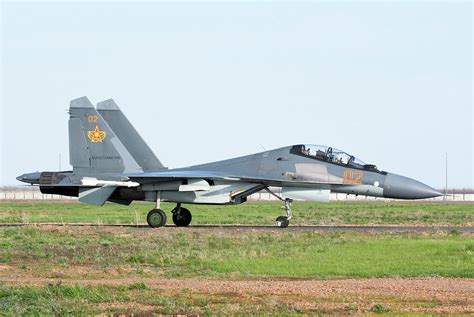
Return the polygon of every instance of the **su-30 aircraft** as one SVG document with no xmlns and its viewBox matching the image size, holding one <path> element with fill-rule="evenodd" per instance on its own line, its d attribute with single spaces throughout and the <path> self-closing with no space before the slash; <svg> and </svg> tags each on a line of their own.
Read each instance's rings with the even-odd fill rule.
<svg viewBox="0 0 474 317">
<path fill-rule="evenodd" d="M 403 199 L 420 199 L 443 195 L 434 189 L 413 179 L 379 170 L 375 165 L 365 163 L 354 156 L 332 147 L 300 144 L 231 159 L 184 168 L 166 169 L 112 99 L 97 103 L 97 110 L 85 96 L 71 101 L 69 112 L 69 141 L 70 163 L 73 167 L 72 171 L 43 172 L 27 173 L 16 178 L 20 181 L 39 186 L 42 193 L 79 197 L 81 202 L 102 206 L 106 201 L 128 205 L 134 200 L 156 202 L 156 207 L 148 213 L 147 222 L 152 228 L 166 225 L 167 215 L 160 207 L 160 201 L 175 202 L 177 206 L 171 211 L 174 224 L 181 227 L 188 226 L 192 219 L 191 212 L 181 204 L 239 204 L 245 202 L 248 196 L 262 190 L 267 190 L 283 202 L 287 215 L 276 218 L 276 225 L 282 228 L 287 227 L 292 216 L 291 207 L 292 200 L 315 201 L 329 201 L 330 192 Z M 281 187 L 281 194 L 277 195 L 268 187 Z"/>
</svg>

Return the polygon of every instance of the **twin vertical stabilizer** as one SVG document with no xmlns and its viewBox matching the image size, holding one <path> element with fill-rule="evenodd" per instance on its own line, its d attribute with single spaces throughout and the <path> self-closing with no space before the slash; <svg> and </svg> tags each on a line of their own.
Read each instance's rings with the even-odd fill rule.
<svg viewBox="0 0 474 317">
<path fill-rule="evenodd" d="M 82 97 L 71 101 L 69 111 L 70 116 L 69 123 L 69 140 L 70 162 L 75 174 L 84 175 L 105 174 L 112 173 L 116 174 L 131 173 L 164 169 L 164 167 L 152 151 L 120 110 L 112 99 L 99 103 L 97 111 L 87 97 Z"/>
<path fill-rule="evenodd" d="M 137 131 L 123 113 L 113 99 L 111 99 L 97 103 L 97 110 L 115 132 L 128 151 L 145 172 L 156 171 L 165 168 Z"/>
</svg>

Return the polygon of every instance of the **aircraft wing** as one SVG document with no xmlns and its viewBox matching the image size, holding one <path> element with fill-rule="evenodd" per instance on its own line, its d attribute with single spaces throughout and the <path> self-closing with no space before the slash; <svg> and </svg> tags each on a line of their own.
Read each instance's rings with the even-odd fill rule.
<svg viewBox="0 0 474 317">
<path fill-rule="evenodd" d="M 226 202 L 229 198 L 229 194 L 233 197 L 241 196 L 245 197 L 261 190 L 267 187 L 282 187 L 285 197 L 300 200 L 325 201 L 329 199 L 329 194 L 330 185 L 313 179 L 299 179 L 292 173 L 287 173 L 288 180 L 266 178 L 244 175 L 239 175 L 221 171 L 185 170 L 179 169 L 145 173 L 127 174 L 129 181 L 135 183 L 140 183 L 143 189 L 152 191 L 157 189 L 166 190 L 174 189 L 178 192 L 185 192 L 192 191 L 197 193 L 199 199 L 203 201 L 211 196 L 213 200 L 220 198 Z M 218 186 L 213 190 L 209 183 L 209 180 L 220 181 L 220 184 L 225 183 L 228 188 L 224 190 Z M 185 179 L 187 182 L 180 182 Z"/>
<path fill-rule="evenodd" d="M 163 171 L 143 173 L 127 174 L 125 175 L 131 180 L 136 180 L 161 181 L 181 179 L 208 179 L 219 180 L 238 181 L 242 181 L 260 183 L 269 180 L 242 175 L 232 175 L 226 172 L 212 171 L 190 170 L 165 170 Z"/>
<path fill-rule="evenodd" d="M 164 182 L 165 181 L 185 179 L 204 179 L 228 181 L 238 181 L 248 183 L 252 183 L 261 184 L 267 186 L 273 186 L 280 187 L 284 185 L 294 185 L 295 183 L 302 186 L 309 185 L 313 186 L 317 184 L 324 186 L 332 183 L 327 181 L 321 181 L 317 179 L 300 178 L 291 173 L 287 173 L 288 180 L 265 178 L 246 175 L 239 175 L 221 171 L 214 171 L 192 170 L 194 169 L 184 170 L 179 170 L 168 170 L 153 172 L 125 174 L 131 181 L 142 183 Z"/>
</svg>

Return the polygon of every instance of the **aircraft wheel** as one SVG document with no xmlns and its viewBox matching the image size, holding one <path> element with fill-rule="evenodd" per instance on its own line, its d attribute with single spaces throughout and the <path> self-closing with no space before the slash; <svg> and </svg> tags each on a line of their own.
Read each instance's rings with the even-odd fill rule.
<svg viewBox="0 0 474 317">
<path fill-rule="evenodd" d="M 165 213 L 163 210 L 159 209 L 153 209 L 148 213 L 147 218 L 147 223 L 148 223 L 150 227 L 155 228 L 164 226 L 166 223 L 167 218 Z"/>
<path fill-rule="evenodd" d="M 172 217 L 174 224 L 178 227 L 186 227 L 191 223 L 192 219 L 192 215 L 190 211 L 187 209 L 182 207 L 178 209 L 177 208 L 173 211 L 173 215 Z"/>
<path fill-rule="evenodd" d="M 284 228 L 288 227 L 289 223 L 289 220 L 284 216 L 280 216 L 276 218 L 276 226 L 280 228 Z"/>
</svg>

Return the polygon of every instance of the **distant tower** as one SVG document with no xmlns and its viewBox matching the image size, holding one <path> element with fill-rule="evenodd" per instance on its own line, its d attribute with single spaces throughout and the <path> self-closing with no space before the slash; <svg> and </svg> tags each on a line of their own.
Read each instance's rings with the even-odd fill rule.
<svg viewBox="0 0 474 317">
<path fill-rule="evenodd" d="M 444 200 L 448 199 L 447 198 L 448 184 L 448 152 L 446 152 L 445 161 L 445 193 Z"/>
</svg>

